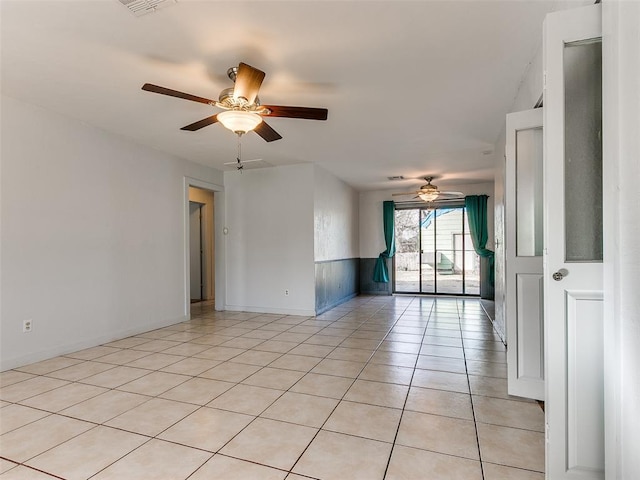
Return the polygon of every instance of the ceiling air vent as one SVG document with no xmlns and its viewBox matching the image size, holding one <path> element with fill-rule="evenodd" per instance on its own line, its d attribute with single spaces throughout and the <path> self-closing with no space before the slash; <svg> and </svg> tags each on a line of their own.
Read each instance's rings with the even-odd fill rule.
<svg viewBox="0 0 640 480">
<path fill-rule="evenodd" d="M 404 180 L 404 176 L 400 175 L 396 175 L 398 176 L 392 176 L 386 177 L 389 179 L 387 180 L 393 181 Z"/>
<path fill-rule="evenodd" d="M 176 0 L 119 0 L 120 3 L 126 7 L 137 17 L 150 13 L 152 13 L 159 9 L 176 3 Z"/>
</svg>

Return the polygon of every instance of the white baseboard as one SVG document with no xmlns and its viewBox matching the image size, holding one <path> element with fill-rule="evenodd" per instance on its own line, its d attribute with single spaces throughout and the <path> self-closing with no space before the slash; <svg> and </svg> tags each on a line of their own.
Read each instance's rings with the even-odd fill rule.
<svg viewBox="0 0 640 480">
<path fill-rule="evenodd" d="M 55 357 L 97 346 L 117 340 L 189 320 L 188 316 L 182 316 L 175 319 L 169 319 L 157 322 L 152 322 L 131 328 L 120 330 L 77 342 L 72 342 L 59 345 L 53 346 L 44 350 L 33 352 L 17 357 L 0 360 L 0 372 L 8 370 Z"/>
<path fill-rule="evenodd" d="M 242 305 L 232 305 L 226 304 L 226 310 L 231 311 L 237 311 L 258 313 L 279 314 L 285 315 L 308 316 L 315 316 L 315 310 L 294 309 L 278 308 L 261 307 Z"/>
</svg>

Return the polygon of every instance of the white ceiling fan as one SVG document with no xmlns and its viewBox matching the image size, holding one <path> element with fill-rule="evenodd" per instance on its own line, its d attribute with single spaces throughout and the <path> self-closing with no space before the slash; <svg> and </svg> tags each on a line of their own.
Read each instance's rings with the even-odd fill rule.
<svg viewBox="0 0 640 480">
<path fill-rule="evenodd" d="M 415 198 L 419 198 L 428 203 L 441 202 L 464 199 L 465 195 L 461 192 L 449 191 L 440 191 L 437 186 L 431 183 L 434 178 L 433 176 L 422 177 L 427 183 L 421 186 L 420 189 L 409 192 L 393 193 L 392 196 L 398 196 L 415 195 Z"/>
</svg>

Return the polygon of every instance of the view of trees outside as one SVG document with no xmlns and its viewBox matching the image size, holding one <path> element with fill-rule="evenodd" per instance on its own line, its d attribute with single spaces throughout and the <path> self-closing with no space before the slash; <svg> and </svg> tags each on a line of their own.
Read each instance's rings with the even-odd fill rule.
<svg viewBox="0 0 640 480">
<path fill-rule="evenodd" d="M 409 210 L 396 210 L 395 217 L 396 247 L 397 251 L 401 251 L 405 253 L 418 252 L 419 248 L 419 214 L 420 210 L 416 209 Z"/>
<path fill-rule="evenodd" d="M 453 208 L 396 210 L 395 220 L 396 254 L 394 258 L 395 270 L 395 292 L 405 292 L 465 294 L 479 295 L 479 256 L 475 253 L 468 231 L 467 215 L 464 207 Z"/>
</svg>

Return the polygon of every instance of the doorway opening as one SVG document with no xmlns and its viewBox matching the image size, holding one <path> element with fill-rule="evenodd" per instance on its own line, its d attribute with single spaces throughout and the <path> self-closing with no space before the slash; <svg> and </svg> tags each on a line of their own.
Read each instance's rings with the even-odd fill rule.
<svg viewBox="0 0 640 480">
<path fill-rule="evenodd" d="M 199 202 L 189 201 L 189 224 L 190 240 L 189 247 L 190 251 L 189 255 L 190 259 L 190 303 L 197 303 L 205 300 L 204 289 L 204 274 L 205 267 L 204 256 L 203 233 L 203 207 L 206 205 Z"/>
<path fill-rule="evenodd" d="M 214 238 L 214 192 L 206 189 L 190 186 L 188 188 L 189 217 L 188 222 L 189 240 L 188 245 L 189 285 L 188 292 L 191 304 L 202 302 L 215 302 L 215 261 Z"/>
<path fill-rule="evenodd" d="M 480 294 L 480 260 L 474 249 L 469 232 L 467 213 L 464 206 L 430 208 L 426 207 L 397 209 L 395 213 L 396 252 L 393 258 L 394 270 L 394 293 L 415 293 L 457 295 L 472 295 L 476 296 Z"/>
</svg>

